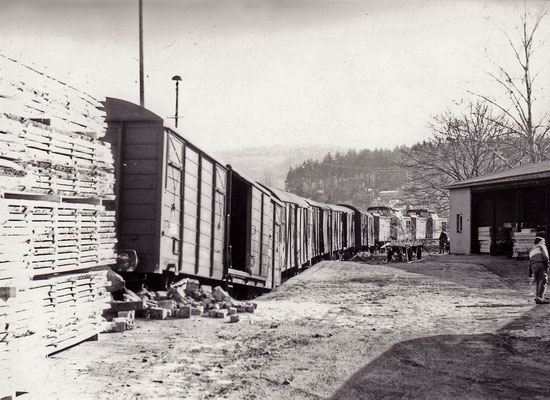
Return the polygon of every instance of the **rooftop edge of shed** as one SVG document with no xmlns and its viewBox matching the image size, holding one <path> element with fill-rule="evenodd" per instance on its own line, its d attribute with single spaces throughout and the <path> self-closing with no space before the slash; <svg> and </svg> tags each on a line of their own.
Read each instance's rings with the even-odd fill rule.
<svg viewBox="0 0 550 400">
<path fill-rule="evenodd" d="M 468 179 L 445 186 L 446 189 L 456 189 L 493 184 L 519 182 L 518 181 L 538 179 L 550 178 L 550 161 L 544 161 L 542 162 L 528 164 L 498 172 Z"/>
</svg>

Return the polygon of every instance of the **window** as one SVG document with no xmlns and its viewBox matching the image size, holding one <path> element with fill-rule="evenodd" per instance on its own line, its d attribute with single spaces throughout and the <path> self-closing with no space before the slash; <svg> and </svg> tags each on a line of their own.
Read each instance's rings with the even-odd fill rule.
<svg viewBox="0 0 550 400">
<path fill-rule="evenodd" d="M 456 222 L 457 232 L 460 233 L 461 233 L 463 228 L 462 219 L 462 214 L 457 214 L 456 218 Z"/>
</svg>

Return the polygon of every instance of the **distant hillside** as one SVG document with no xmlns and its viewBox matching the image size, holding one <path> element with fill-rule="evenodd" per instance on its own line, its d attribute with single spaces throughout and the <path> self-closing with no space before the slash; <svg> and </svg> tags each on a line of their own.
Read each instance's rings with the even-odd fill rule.
<svg viewBox="0 0 550 400">
<path fill-rule="evenodd" d="M 358 151 L 352 150 L 327 154 L 320 160 L 307 160 L 301 164 L 289 170 L 286 180 L 286 190 L 301 196 L 323 202 L 334 203 L 348 203 L 364 208 L 379 204 L 396 205 L 404 200 L 402 192 L 407 181 L 407 171 L 399 166 L 399 160 L 402 155 L 399 149 L 389 150 L 385 149 L 365 150 Z"/>
<path fill-rule="evenodd" d="M 283 189 L 285 188 L 285 181 L 287 174 L 291 167 L 295 167 L 301 164 L 307 160 L 320 160 L 329 152 L 334 153 L 337 151 L 344 152 L 348 150 L 338 146 L 312 145 L 313 146 L 295 148 L 290 146 L 260 147 L 252 148 L 245 148 L 240 150 L 221 152 L 215 153 L 224 161 L 230 163 L 233 167 L 249 177 L 262 183 Z"/>
</svg>

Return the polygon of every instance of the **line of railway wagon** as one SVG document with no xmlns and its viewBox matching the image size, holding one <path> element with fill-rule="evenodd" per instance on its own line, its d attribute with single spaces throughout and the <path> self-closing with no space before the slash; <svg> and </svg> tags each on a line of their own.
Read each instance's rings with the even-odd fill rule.
<svg viewBox="0 0 550 400">
<path fill-rule="evenodd" d="M 130 282 L 146 282 L 150 288 L 165 288 L 180 277 L 194 277 L 206 283 L 223 284 L 236 295 L 244 296 L 273 288 L 292 275 L 324 258 L 343 258 L 362 250 L 378 248 L 387 243 L 418 247 L 439 234 L 431 217 L 422 210 L 412 210 L 405 217 L 387 206 L 362 211 L 352 206 L 319 203 L 257 182 L 205 152 L 164 124 L 163 119 L 145 108 L 119 99 L 107 98 L 105 105 L 108 127 L 104 140 L 111 144 L 115 162 L 115 200 L 107 205 L 115 211 L 118 242 L 117 270 Z"/>
</svg>

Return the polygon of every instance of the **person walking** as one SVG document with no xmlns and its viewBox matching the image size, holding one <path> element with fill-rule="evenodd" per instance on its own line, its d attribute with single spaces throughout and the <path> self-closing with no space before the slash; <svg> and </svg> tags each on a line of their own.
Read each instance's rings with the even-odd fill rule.
<svg viewBox="0 0 550 400">
<path fill-rule="evenodd" d="M 544 294 L 547 281 L 547 274 L 549 262 L 549 257 L 547 248 L 545 243 L 545 239 L 537 236 L 534 241 L 534 246 L 529 254 L 529 274 L 530 282 L 535 283 L 535 304 L 548 304 L 548 301 L 544 299 Z"/>
</svg>

